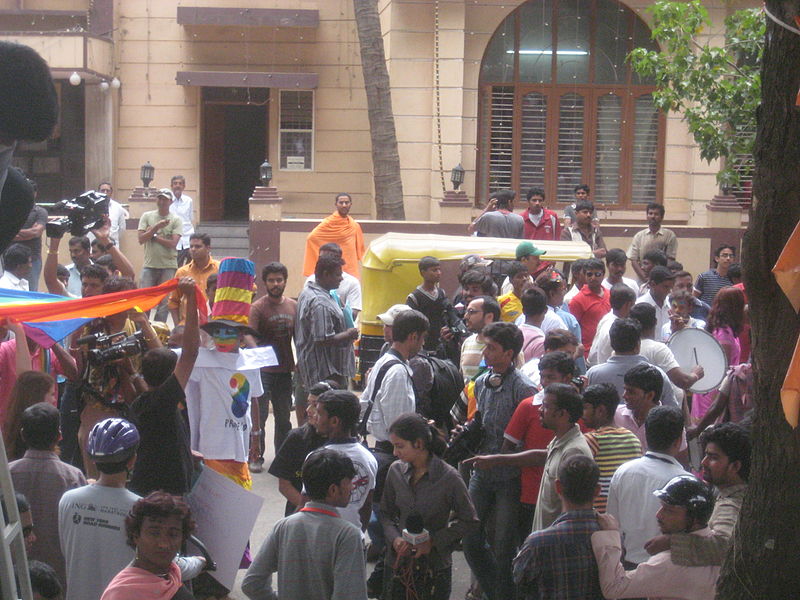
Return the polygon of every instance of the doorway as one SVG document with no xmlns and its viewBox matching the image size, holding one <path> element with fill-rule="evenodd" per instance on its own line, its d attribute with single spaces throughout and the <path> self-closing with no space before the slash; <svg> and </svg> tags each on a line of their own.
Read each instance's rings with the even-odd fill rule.
<svg viewBox="0 0 800 600">
<path fill-rule="evenodd" d="M 201 221 L 246 221 L 250 218 L 248 200 L 255 186 L 259 184 L 259 167 L 265 159 L 267 144 L 267 115 L 269 95 L 269 89 L 225 88 L 203 88 L 201 144 L 201 170 L 202 176 Z"/>
</svg>

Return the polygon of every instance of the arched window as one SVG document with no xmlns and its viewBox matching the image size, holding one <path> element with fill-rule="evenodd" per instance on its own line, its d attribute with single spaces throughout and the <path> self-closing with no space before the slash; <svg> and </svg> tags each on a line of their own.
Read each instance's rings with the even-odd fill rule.
<svg viewBox="0 0 800 600">
<path fill-rule="evenodd" d="M 647 25 L 628 8 L 614 0 L 529 0 L 506 18 L 493 35 L 484 54 L 480 74 L 478 197 L 483 200 L 494 190 L 509 188 L 524 193 L 532 186 L 544 187 L 549 202 L 573 202 L 573 187 L 585 182 L 592 188 L 591 199 L 600 206 L 622 208 L 661 200 L 665 119 L 652 103 L 653 82 L 643 80 L 631 69 L 626 57 L 634 47 L 657 48 Z"/>
</svg>

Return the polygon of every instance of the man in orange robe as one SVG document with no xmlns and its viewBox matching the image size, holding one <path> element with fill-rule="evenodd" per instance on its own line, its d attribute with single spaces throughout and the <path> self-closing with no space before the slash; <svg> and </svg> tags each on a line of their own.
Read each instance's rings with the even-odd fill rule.
<svg viewBox="0 0 800 600">
<path fill-rule="evenodd" d="M 359 263 L 365 252 L 365 246 L 361 226 L 349 215 L 352 205 L 352 200 L 349 194 L 344 193 L 337 195 L 335 203 L 336 212 L 326 218 L 310 232 L 307 238 L 305 252 L 303 273 L 306 277 L 314 272 L 319 253 L 319 249 L 322 245 L 332 242 L 339 244 L 342 250 L 342 257 L 345 262 L 343 270 L 356 277 L 360 277 L 360 268 Z"/>
</svg>

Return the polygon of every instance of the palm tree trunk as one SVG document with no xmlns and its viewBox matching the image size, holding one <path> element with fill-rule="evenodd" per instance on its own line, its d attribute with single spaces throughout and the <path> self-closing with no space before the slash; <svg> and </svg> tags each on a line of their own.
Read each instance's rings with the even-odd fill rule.
<svg viewBox="0 0 800 600">
<path fill-rule="evenodd" d="M 404 220 L 405 218 L 398 146 L 392 108 L 390 84 L 377 5 L 377 0 L 353 0 L 356 24 L 359 37 L 362 68 L 366 94 L 372 146 L 373 172 L 377 218 L 391 220 Z"/>
</svg>

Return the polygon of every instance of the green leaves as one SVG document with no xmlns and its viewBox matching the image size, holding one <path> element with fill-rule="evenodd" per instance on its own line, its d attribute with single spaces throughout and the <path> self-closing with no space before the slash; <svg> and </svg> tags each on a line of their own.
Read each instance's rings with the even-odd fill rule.
<svg viewBox="0 0 800 600">
<path fill-rule="evenodd" d="M 758 9 L 743 9 L 730 14 L 725 20 L 724 45 L 710 43 L 709 37 L 714 34 L 708 12 L 699 0 L 684 2 L 659 0 L 648 9 L 653 15 L 652 35 L 662 48 L 661 53 L 637 47 L 629 55 L 633 69 L 641 76 L 655 81 L 657 88 L 653 95 L 656 106 L 665 111 L 681 112 L 704 160 L 725 159 L 716 179 L 722 188 L 738 185 L 746 157 L 752 154 L 756 128 L 756 109 L 760 101 L 760 69 L 766 27 L 763 13 Z"/>
</svg>

